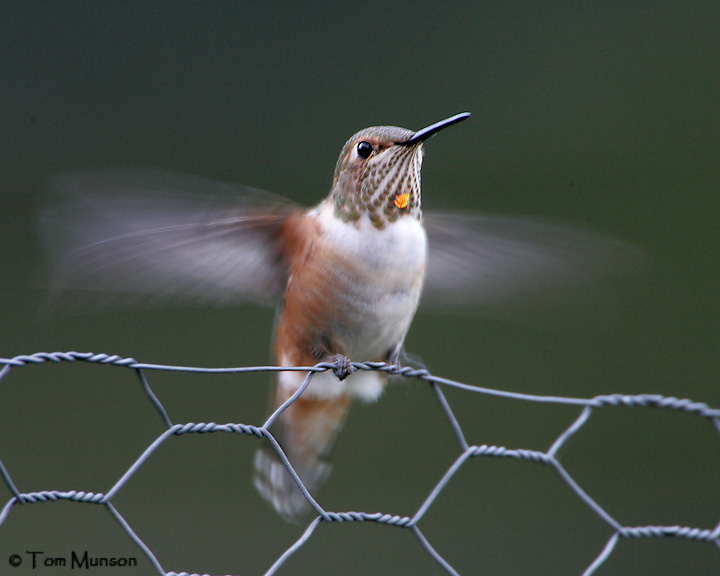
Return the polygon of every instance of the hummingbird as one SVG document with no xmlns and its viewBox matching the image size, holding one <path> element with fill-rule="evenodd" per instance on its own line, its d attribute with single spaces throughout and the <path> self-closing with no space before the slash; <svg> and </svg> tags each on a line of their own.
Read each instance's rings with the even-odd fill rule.
<svg viewBox="0 0 720 576">
<path fill-rule="evenodd" d="M 133 294 L 228 305 L 249 300 L 277 306 L 272 351 L 277 366 L 312 366 L 320 362 L 335 362 L 336 370 L 315 373 L 307 389 L 273 423 L 270 429 L 306 488 L 313 494 L 326 480 L 331 470 L 330 456 L 353 401 L 377 401 L 389 381 L 386 374 L 375 371 L 353 371 L 351 361 L 375 361 L 399 364 L 404 361 L 404 342 L 421 300 L 437 307 L 472 307 L 523 299 L 529 294 L 592 282 L 639 267 L 638 251 L 630 244 L 584 230 L 538 220 L 462 213 L 435 213 L 421 209 L 421 168 L 426 140 L 438 132 L 467 119 L 470 113 L 460 113 L 416 131 L 393 126 L 375 126 L 357 132 L 342 146 L 328 196 L 309 210 L 268 192 L 159 171 L 104 171 L 65 175 L 54 180 L 55 197 L 40 219 L 55 264 L 52 286 L 60 290 L 82 289 L 115 296 L 116 303 Z M 310 505 L 275 452 L 266 445 L 255 454 L 255 487 L 286 520 L 298 519 Z M 276 373 L 270 403 L 271 412 L 288 400 L 304 382 L 304 372 L 288 371 Z"/>
</svg>

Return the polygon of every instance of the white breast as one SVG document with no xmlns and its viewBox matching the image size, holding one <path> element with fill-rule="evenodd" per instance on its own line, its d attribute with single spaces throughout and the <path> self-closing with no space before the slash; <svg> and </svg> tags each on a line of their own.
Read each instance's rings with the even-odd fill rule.
<svg viewBox="0 0 720 576">
<path fill-rule="evenodd" d="M 362 217 L 356 226 L 340 221 L 331 214 L 332 207 L 323 205 L 319 217 L 324 233 L 323 242 L 330 244 L 344 257 L 355 264 L 356 275 L 347 280 L 345 288 L 352 297 L 350 301 L 357 305 L 357 312 L 363 317 L 358 319 L 357 334 L 354 338 L 355 342 L 349 347 L 354 355 L 369 357 L 384 353 L 389 346 L 401 343 L 415 313 L 422 288 L 427 254 L 427 240 L 424 228 L 417 219 L 410 217 L 401 218 L 380 230 L 373 226 L 367 217 Z"/>
<path fill-rule="evenodd" d="M 334 334 L 336 340 L 342 342 L 349 358 L 354 361 L 372 360 L 386 357 L 389 352 L 401 346 L 415 314 L 423 285 L 427 254 L 427 237 L 422 225 L 415 217 L 403 217 L 380 230 L 374 227 L 367 217 L 362 217 L 356 226 L 341 221 L 333 216 L 331 204 L 322 203 L 315 213 L 323 231 L 322 242 L 330 246 L 346 261 L 352 263 L 352 278 L 334 278 L 333 284 L 343 291 L 345 304 L 342 314 L 343 333 Z M 384 382 L 375 372 L 356 372 L 341 383 L 331 373 L 317 374 L 307 392 L 323 397 L 334 396 L 344 392 L 366 400 L 378 398 Z"/>
</svg>

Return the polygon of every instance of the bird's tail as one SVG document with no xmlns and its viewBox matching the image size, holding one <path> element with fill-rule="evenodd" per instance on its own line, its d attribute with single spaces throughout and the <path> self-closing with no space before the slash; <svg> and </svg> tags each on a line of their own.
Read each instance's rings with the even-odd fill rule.
<svg viewBox="0 0 720 576">
<path fill-rule="evenodd" d="M 331 470 L 329 458 L 338 435 L 345 421 L 351 398 L 346 394 L 337 397 L 320 399 L 304 394 L 285 410 L 271 426 L 270 430 L 308 491 L 312 494 L 327 478 Z M 259 492 L 288 521 L 296 519 L 309 510 L 310 504 L 271 445 L 266 444 L 256 453 L 254 483 Z M 272 405 L 274 409 L 288 399 L 292 392 L 281 386 L 277 386 Z"/>
</svg>

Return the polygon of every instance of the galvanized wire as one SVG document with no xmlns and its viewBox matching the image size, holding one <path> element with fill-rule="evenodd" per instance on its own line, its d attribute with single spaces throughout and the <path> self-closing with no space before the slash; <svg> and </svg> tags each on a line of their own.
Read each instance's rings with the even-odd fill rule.
<svg viewBox="0 0 720 576">
<path fill-rule="evenodd" d="M 325 510 L 305 487 L 270 430 L 276 419 L 308 386 L 314 374 L 335 368 L 335 363 L 322 363 L 306 367 L 281 367 L 269 366 L 226 368 L 208 368 L 151 364 L 115 355 L 73 352 L 39 353 L 0 359 L 0 380 L 6 378 L 11 371 L 32 365 L 80 361 L 133 370 L 138 378 L 147 398 L 158 412 L 166 428 L 143 452 L 107 493 L 50 490 L 35 492 L 23 492 L 18 489 L 0 455 L 0 475 L 12 494 L 0 512 L 0 526 L 4 523 L 16 504 L 49 503 L 59 500 L 90 503 L 105 506 L 161 576 L 200 576 L 181 572 L 166 572 L 158 559 L 112 503 L 113 497 L 169 437 L 187 434 L 230 433 L 267 439 L 317 513 L 299 539 L 283 552 L 265 572 L 266 576 L 272 575 L 298 550 L 309 540 L 320 523 L 371 522 L 410 530 L 430 556 L 446 573 L 457 576 L 458 572 L 437 551 L 417 525 L 455 475 L 469 459 L 481 457 L 510 458 L 551 467 L 581 501 L 612 529 L 612 535 L 598 555 L 584 571 L 582 576 L 590 576 L 610 557 L 619 539 L 630 539 L 671 537 L 703 542 L 720 548 L 720 522 L 713 529 L 679 526 L 624 526 L 586 493 L 561 464 L 557 458 L 558 451 L 583 427 L 595 411 L 607 406 L 659 408 L 687 413 L 708 420 L 720 434 L 720 410 L 699 402 L 654 394 L 624 395 L 617 394 L 583 398 L 521 394 L 470 385 L 435 376 L 425 370 L 373 362 L 352 363 L 356 370 L 374 370 L 430 382 L 441 408 L 455 435 L 460 453 L 412 516 L 350 511 L 338 512 Z M 164 406 L 152 390 L 146 374 L 150 371 L 170 371 L 215 374 L 290 371 L 307 372 L 307 377 L 298 391 L 260 426 L 237 423 L 192 423 L 174 424 Z M 576 420 L 558 436 L 546 452 L 484 445 L 476 446 L 468 444 L 461 426 L 443 392 L 443 387 L 519 401 L 560 404 L 580 407 L 580 413 Z"/>
</svg>

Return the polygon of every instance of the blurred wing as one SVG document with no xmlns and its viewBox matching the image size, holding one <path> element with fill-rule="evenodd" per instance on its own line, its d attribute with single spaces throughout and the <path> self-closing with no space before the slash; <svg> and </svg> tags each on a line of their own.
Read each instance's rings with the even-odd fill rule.
<svg viewBox="0 0 720 576">
<path fill-rule="evenodd" d="M 65 175 L 51 182 L 52 193 L 40 217 L 41 231 L 52 260 L 52 287 L 57 290 L 78 289 L 103 292 L 103 304 L 122 302 L 128 295 L 170 297 L 178 300 L 222 304 L 250 300 L 270 303 L 281 295 L 287 276 L 279 239 L 283 221 L 296 207 L 288 202 L 264 192 L 171 173 L 114 171 Z M 87 299 L 83 298 L 78 304 L 84 306 Z"/>
<path fill-rule="evenodd" d="M 511 304 L 540 299 L 556 298 L 569 289 L 595 283 L 642 270 L 646 264 L 642 251 L 630 244 L 577 228 L 538 220 L 508 217 L 425 212 L 429 249 L 428 265 L 422 303 L 434 307 Z"/>
</svg>

